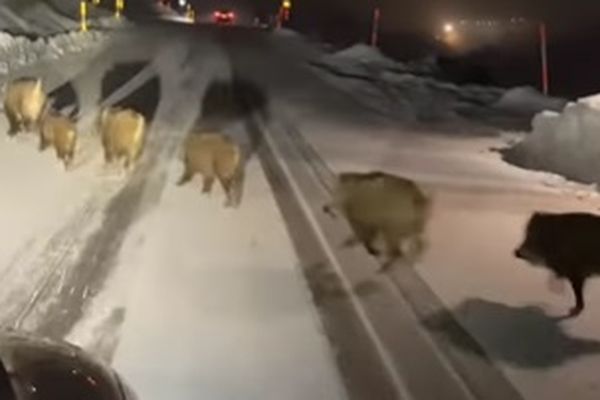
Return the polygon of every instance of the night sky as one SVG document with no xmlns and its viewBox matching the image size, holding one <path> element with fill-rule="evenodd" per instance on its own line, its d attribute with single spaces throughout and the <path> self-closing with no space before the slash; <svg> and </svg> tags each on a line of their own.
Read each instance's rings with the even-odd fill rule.
<svg viewBox="0 0 600 400">
<path fill-rule="evenodd" d="M 292 0 L 294 5 L 292 27 L 317 40 L 324 40 L 339 46 L 349 45 L 358 41 L 366 41 L 369 35 L 370 23 L 373 8 L 377 5 L 382 8 L 382 48 L 387 54 L 400 59 L 421 56 L 435 33 L 445 22 L 463 18 L 472 19 L 478 18 L 485 19 L 523 17 L 533 22 L 543 20 L 548 25 L 551 78 L 551 90 L 558 95 L 571 97 L 600 92 L 600 54 L 597 50 L 600 42 L 600 0 Z M 488 55 L 482 60 L 474 59 L 470 61 L 484 65 L 494 78 L 488 83 L 506 86 L 525 84 L 539 85 L 539 44 L 535 27 L 529 34 L 528 42 L 520 49 L 504 49 L 504 53 Z M 274 13 L 281 1 L 275 0 L 189 0 L 201 7 L 212 7 L 221 4 L 237 4 L 252 8 L 263 13 Z"/>
<path fill-rule="evenodd" d="M 377 4 L 382 8 L 384 17 L 384 29 L 392 31 L 399 30 L 430 29 L 435 25 L 446 19 L 465 17 L 480 17 L 484 18 L 522 16 L 534 19 L 543 19 L 554 25 L 561 31 L 567 30 L 588 29 L 592 25 L 600 20 L 600 1 L 596 0 L 294 0 L 294 9 L 307 17 L 312 15 L 317 19 L 319 14 L 338 14 L 342 17 L 358 21 L 362 21 L 369 17 L 370 11 Z M 211 3 L 232 2 L 240 4 L 248 4 L 264 8 L 271 8 L 276 7 L 277 1 L 269 0 L 216 0 Z M 210 3 L 210 0 L 193 0 L 200 5 Z"/>
</svg>

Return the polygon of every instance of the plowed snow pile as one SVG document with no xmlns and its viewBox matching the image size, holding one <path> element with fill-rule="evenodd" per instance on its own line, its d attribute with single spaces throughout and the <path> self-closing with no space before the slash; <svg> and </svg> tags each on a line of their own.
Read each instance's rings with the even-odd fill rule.
<svg viewBox="0 0 600 400">
<path fill-rule="evenodd" d="M 313 62 L 321 71 L 325 71 L 324 77 L 342 90 L 348 92 L 365 106 L 406 121 L 445 121 L 459 119 L 472 119 L 490 122 L 504 116 L 528 117 L 543 110 L 560 110 L 566 104 L 566 100 L 544 96 L 532 87 L 520 87 L 508 90 L 503 88 L 477 85 L 458 85 L 440 80 L 435 77 L 437 69 L 434 59 L 429 59 L 405 63 L 389 59 L 377 49 L 363 44 L 358 44 L 333 54 L 328 54 Z"/>
<path fill-rule="evenodd" d="M 4 32 L 0 32 L 0 78 L 5 75 L 18 68 L 41 60 L 56 59 L 66 54 L 76 53 L 95 45 L 101 44 L 107 36 L 106 34 L 98 31 L 91 31 L 86 33 L 76 32 L 65 33 L 46 38 L 39 38 L 35 40 L 31 40 L 23 36 L 14 36 Z"/>
<path fill-rule="evenodd" d="M 506 161 L 525 168 L 548 171 L 562 175 L 567 178 L 585 183 L 591 183 L 600 184 L 600 109 L 594 107 L 594 103 L 599 101 L 600 97 L 569 104 L 562 113 L 546 112 L 537 115 L 533 121 L 533 131 L 522 141 L 512 148 L 504 151 Z"/>
</svg>

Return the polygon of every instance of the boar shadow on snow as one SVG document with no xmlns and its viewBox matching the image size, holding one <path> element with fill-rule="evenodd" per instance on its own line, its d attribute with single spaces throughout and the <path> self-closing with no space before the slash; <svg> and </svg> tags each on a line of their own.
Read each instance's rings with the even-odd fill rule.
<svg viewBox="0 0 600 400">
<path fill-rule="evenodd" d="M 69 117 L 74 117 L 80 113 L 80 107 L 79 100 L 75 88 L 71 82 L 68 82 L 48 93 L 48 100 L 52 107 L 54 109 Z"/>
<path fill-rule="evenodd" d="M 256 84 L 250 81 L 236 76 L 230 81 L 216 80 L 210 83 L 202 101 L 202 113 L 197 125 L 203 129 L 212 130 L 220 130 L 229 124 L 242 121 L 243 122 L 254 119 L 257 117 L 267 121 L 269 117 L 268 108 L 269 104 L 267 96 L 264 90 Z M 250 149 L 250 153 L 254 153 L 261 141 L 260 137 L 248 132 L 249 136 Z"/>
<path fill-rule="evenodd" d="M 324 261 L 309 263 L 303 269 L 315 303 L 318 307 L 326 304 L 348 298 L 350 294 L 331 265 Z M 374 279 L 366 279 L 355 284 L 352 288 L 353 293 L 360 297 L 367 297 L 385 289 L 381 289 L 382 281 Z"/>
<path fill-rule="evenodd" d="M 576 358 L 600 353 L 600 341 L 570 336 L 560 324 L 561 318 L 549 316 L 540 308 L 534 306 L 514 307 L 480 299 L 467 299 L 450 312 L 446 311 L 426 317 L 423 322 L 426 328 L 446 339 L 454 347 L 482 358 L 487 358 L 508 363 L 514 366 L 530 369 L 540 369 L 558 366 Z M 474 340 L 453 328 L 456 317 L 486 350 L 485 353 Z"/>
<path fill-rule="evenodd" d="M 139 82 L 131 88 L 131 92 L 115 102 L 114 106 L 130 108 L 138 112 L 144 116 L 147 121 L 152 121 L 157 111 L 161 96 L 161 89 L 159 77 L 155 75 L 150 79 Z M 146 63 L 135 62 L 119 64 L 107 72 L 103 78 L 101 88 L 102 102 L 133 79 L 143 70 L 149 65 Z"/>
</svg>

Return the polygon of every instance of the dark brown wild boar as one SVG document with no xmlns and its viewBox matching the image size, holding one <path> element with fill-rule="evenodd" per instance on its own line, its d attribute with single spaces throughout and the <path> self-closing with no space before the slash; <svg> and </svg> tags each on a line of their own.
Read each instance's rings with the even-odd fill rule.
<svg viewBox="0 0 600 400">
<path fill-rule="evenodd" d="M 592 276 L 600 274 L 600 216 L 584 213 L 576 213 L 556 214 L 536 212 L 530 218 L 527 225 L 524 242 L 515 251 L 515 257 L 528 261 L 532 265 L 541 266 L 550 270 L 558 277 L 566 279 L 570 282 L 575 298 L 575 305 L 570 311 L 569 316 L 577 316 L 585 309 L 584 292 L 584 286 L 587 279 Z"/>
</svg>

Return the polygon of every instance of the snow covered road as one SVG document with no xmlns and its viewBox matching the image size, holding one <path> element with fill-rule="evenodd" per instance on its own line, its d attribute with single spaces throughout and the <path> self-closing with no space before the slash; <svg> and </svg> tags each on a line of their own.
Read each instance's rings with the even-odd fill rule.
<svg viewBox="0 0 600 400">
<path fill-rule="evenodd" d="M 244 29 L 217 29 L 157 22 L 118 31 L 105 46 L 20 69 L 14 76 L 42 74 L 62 107 L 79 111 L 81 119 L 81 149 L 73 170 L 65 173 L 50 153 L 38 154 L 34 137 L 0 140 L 0 159 L 9 167 L 0 171 L 5 193 L 0 200 L 0 223 L 5 227 L 0 261 L 2 325 L 69 339 L 114 364 L 143 399 L 324 399 L 365 398 L 367 392 L 381 400 L 401 398 L 433 399 L 448 386 L 445 399 L 485 398 L 512 399 L 596 399 L 600 391 L 594 371 L 600 362 L 600 324 L 593 321 L 600 292 L 591 284 L 587 293 L 590 308 L 578 319 L 558 323 L 554 318 L 570 307 L 570 296 L 555 297 L 546 290 L 544 272 L 524 265 L 512 257 L 527 218 L 535 210 L 597 210 L 600 200 L 587 188 L 567 183 L 549 174 L 527 172 L 505 164 L 490 148 L 505 145 L 504 139 L 475 124 L 437 127 L 408 123 L 374 113 L 346 92 L 335 89 L 309 65 L 321 52 L 290 32 L 270 34 Z M 378 169 L 414 178 L 434 197 L 434 207 L 428 234 L 429 248 L 416 273 L 397 271 L 385 276 L 372 273 L 363 250 L 341 250 L 320 236 L 303 236 L 312 229 L 330 232 L 312 193 L 303 193 L 302 179 L 290 183 L 280 179 L 309 176 L 318 159 L 332 172 Z M 194 124 L 225 131 L 242 144 L 246 155 L 246 181 L 240 209 L 224 209 L 222 191 L 202 197 L 198 181 L 183 187 L 175 186 L 181 173 L 180 142 Z M 128 175 L 104 166 L 99 141 L 89 128 L 99 104 L 118 104 L 136 107 L 151 121 L 146 151 L 138 167 Z M 321 261 L 321 250 L 366 267 L 357 273 L 373 288 L 323 303 L 318 288 L 330 289 L 330 276 L 312 276 Z M 365 371 L 363 365 L 371 365 L 358 341 L 362 328 L 378 347 L 388 373 L 397 362 L 407 374 L 392 377 L 392 389 L 347 393 L 358 386 L 343 373 L 351 370 L 373 383 L 379 371 Z M 368 314 L 391 286 L 400 294 L 373 319 L 406 328 L 396 337 L 384 336 L 365 314 L 354 332 L 342 332 L 334 314 L 347 312 L 345 300 Z M 289 153 L 277 152 L 278 143 L 293 142 L 291 132 L 298 136 Z M 307 216 L 292 216 L 295 201 Z M 353 346 L 354 334 L 357 340 L 353 356 L 339 352 Z M 224 84 L 235 98 L 219 97 Z M 440 379 L 433 388 L 427 370 Z M 318 153 L 313 158 L 302 152 L 311 147 Z M 485 397 L 497 388 L 495 397 Z"/>
<path fill-rule="evenodd" d="M 330 89 L 308 66 L 308 62 L 320 56 L 316 49 L 295 35 L 273 37 L 268 51 L 263 48 L 262 56 L 249 56 L 259 47 L 240 46 L 238 60 L 250 60 L 237 67 L 269 88 L 271 102 L 276 103 L 290 125 L 295 126 L 318 152 L 333 171 L 361 170 L 365 171 L 377 169 L 414 178 L 433 196 L 434 209 L 429 228 L 429 248 L 415 274 L 398 271 L 388 276 L 411 302 L 416 316 L 433 334 L 440 352 L 444 353 L 469 385 L 473 395 L 482 398 L 562 399 L 566 398 L 595 399 L 600 394 L 595 371 L 600 361 L 600 326 L 597 322 L 595 305 L 600 292 L 592 281 L 586 294 L 592 305 L 580 318 L 558 322 L 557 317 L 565 314 L 573 300 L 568 288 L 561 296 L 551 293 L 546 286 L 547 274 L 541 269 L 533 268 L 514 258 L 512 254 L 522 239 L 527 218 L 536 210 L 597 212 L 600 202 L 592 188 L 569 183 L 554 175 L 521 170 L 503 162 L 500 155 L 490 149 L 507 146 L 502 135 L 490 136 L 489 128 L 479 130 L 476 124 L 465 124 L 453 130 L 445 126 L 416 125 L 366 112 L 355 98 Z M 493 371 L 497 366 L 520 393 L 494 391 L 494 382 L 482 377 L 497 376 Z M 454 328 L 451 315 L 475 341 L 474 345 Z M 447 309 L 431 313 L 438 301 Z M 488 357 L 480 357 L 482 349 Z M 268 65 L 278 65 L 276 71 Z"/>
<path fill-rule="evenodd" d="M 58 61 L 52 69 L 41 63 L 20 74 L 44 74 L 49 88 L 68 88 L 52 94 L 64 107 L 80 111 L 80 126 L 89 129 L 97 102 L 135 106 L 151 120 L 145 154 L 137 168 L 128 176 L 103 166 L 98 138 L 88 131 L 81 132 L 82 149 L 73 171 L 63 172 L 49 155 L 39 159 L 33 137 L 19 137 L 12 145 L 11 162 L 31 175 L 20 176 L 22 186 L 12 188 L 14 203 L 7 204 L 5 221 L 24 228 L 22 234 L 12 236 L 18 251 L 5 247 L 8 262 L 4 276 L 11 290 L 4 294 L 4 325 L 55 337 L 64 337 L 113 362 L 144 399 L 192 398 L 198 393 L 210 394 L 210 398 L 305 398 L 340 399 L 345 397 L 331 354 L 279 213 L 257 160 L 249 156 L 244 201 L 241 210 L 224 210 L 221 199 L 202 197 L 197 183 L 183 188 L 174 186 L 181 172 L 180 143 L 208 106 L 204 100 L 212 82 L 231 81 L 229 61 L 210 33 L 185 30 L 176 25 L 166 24 L 117 33 L 102 52 L 82 55 L 75 67 L 69 63 L 70 74 L 66 74 Z M 57 199 L 43 209 L 27 204 L 18 206 L 19 197 Z M 233 136 L 244 141 L 244 124 L 238 123 L 224 128 Z M 44 187 L 34 181 L 45 173 Z M 66 101 L 60 96 L 74 92 Z M 148 43 L 147 36 L 158 38 Z M 23 217 L 13 212 L 23 210 Z"/>
</svg>

